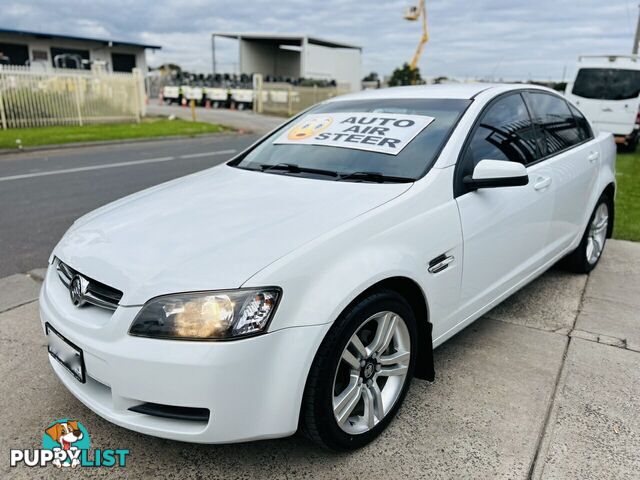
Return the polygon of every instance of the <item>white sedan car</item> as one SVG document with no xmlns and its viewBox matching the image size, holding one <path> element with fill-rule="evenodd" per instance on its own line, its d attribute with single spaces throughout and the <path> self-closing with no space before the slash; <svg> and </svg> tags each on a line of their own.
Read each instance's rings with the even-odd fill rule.
<svg viewBox="0 0 640 480">
<path fill-rule="evenodd" d="M 319 444 L 335 450 L 355 449 L 369 443 L 385 429 L 400 407 L 413 377 L 434 380 L 433 349 L 559 261 L 575 271 L 588 272 L 596 266 L 613 226 L 615 145 L 610 134 L 596 134 L 580 111 L 552 90 L 530 86 L 482 85 L 407 87 L 369 91 L 335 98 L 318 105 L 269 134 L 228 163 L 145 190 L 99 209 L 77 220 L 54 249 L 40 299 L 42 322 L 54 371 L 70 391 L 89 408 L 115 424 L 147 434 L 189 442 L 220 443 L 288 436 L 300 429 Z"/>
</svg>

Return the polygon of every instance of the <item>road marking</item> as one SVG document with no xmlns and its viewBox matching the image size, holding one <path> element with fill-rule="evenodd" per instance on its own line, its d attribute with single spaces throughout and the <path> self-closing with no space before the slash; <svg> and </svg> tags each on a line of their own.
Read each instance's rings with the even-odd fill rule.
<svg viewBox="0 0 640 480">
<path fill-rule="evenodd" d="M 178 157 L 172 156 L 147 159 L 126 162 L 122 162 L 73 168 L 31 173 L 0 177 L 0 182 L 38 177 L 44 176 L 64 174 L 105 169 L 132 166 L 154 163 L 159 163 L 171 161 L 180 158 L 193 158 L 196 156 L 209 156 L 235 153 L 237 150 L 224 150 L 222 151 L 208 152 L 200 154 L 185 155 Z"/>
<path fill-rule="evenodd" d="M 190 154 L 181 155 L 180 158 L 186 159 L 204 157 L 217 155 L 230 154 L 236 153 L 238 151 L 235 149 L 228 149 L 230 150 L 226 150 L 214 152 L 206 152 Z"/>
</svg>

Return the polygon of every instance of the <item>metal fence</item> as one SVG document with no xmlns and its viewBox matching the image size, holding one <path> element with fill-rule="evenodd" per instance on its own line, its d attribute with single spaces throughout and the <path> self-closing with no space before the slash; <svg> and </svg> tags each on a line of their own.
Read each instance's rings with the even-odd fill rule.
<svg viewBox="0 0 640 480">
<path fill-rule="evenodd" d="M 333 97 L 350 92 L 348 86 L 325 87 L 311 86 L 307 87 L 299 86 L 294 86 L 288 83 L 272 83 L 262 82 L 262 79 L 256 75 L 257 79 L 254 79 L 254 110 L 258 113 L 264 113 L 287 116 L 291 116 L 315 104 Z"/>
<path fill-rule="evenodd" d="M 89 71 L 62 69 L 35 70 L 29 67 L 0 66 L 0 125 L 2 129 L 59 125 L 78 125 L 124 121 L 138 121 L 145 113 L 145 95 L 142 75 L 137 69 L 130 73 L 107 73 L 99 68 Z"/>
</svg>

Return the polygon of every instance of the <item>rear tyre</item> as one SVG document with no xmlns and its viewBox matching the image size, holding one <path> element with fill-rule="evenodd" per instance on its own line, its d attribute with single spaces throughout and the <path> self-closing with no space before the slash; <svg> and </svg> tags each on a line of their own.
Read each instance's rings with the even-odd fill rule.
<svg viewBox="0 0 640 480">
<path fill-rule="evenodd" d="M 625 153 L 633 153 L 636 151 L 639 139 L 639 137 L 638 132 L 634 133 L 631 139 L 629 139 L 628 143 L 619 145 L 619 151 Z"/>
<path fill-rule="evenodd" d="M 579 246 L 568 256 L 564 260 L 564 264 L 568 270 L 578 273 L 588 273 L 593 270 L 599 261 L 605 246 L 607 235 L 610 229 L 609 223 L 611 218 L 611 203 L 608 197 L 603 194 L 598 201 L 590 219 Z"/>
<path fill-rule="evenodd" d="M 363 447 L 372 441 L 384 430 L 400 408 L 410 384 L 414 372 L 417 349 L 417 328 L 414 313 L 405 299 L 396 292 L 389 290 L 380 290 L 351 306 L 337 319 L 318 350 L 308 377 L 302 404 L 300 424 L 303 433 L 321 446 L 336 451 L 346 451 Z"/>
</svg>

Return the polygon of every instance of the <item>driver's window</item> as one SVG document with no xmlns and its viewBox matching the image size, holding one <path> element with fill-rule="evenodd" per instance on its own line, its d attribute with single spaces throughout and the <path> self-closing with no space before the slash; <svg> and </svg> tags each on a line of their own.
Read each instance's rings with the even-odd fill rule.
<svg viewBox="0 0 640 480">
<path fill-rule="evenodd" d="M 477 163 L 484 159 L 512 161 L 528 165 L 538 159 L 535 131 L 526 106 L 521 95 L 517 93 L 508 95 L 497 100 L 485 111 L 466 148 L 462 160 L 462 171 L 459 179 L 471 174 Z"/>
</svg>

